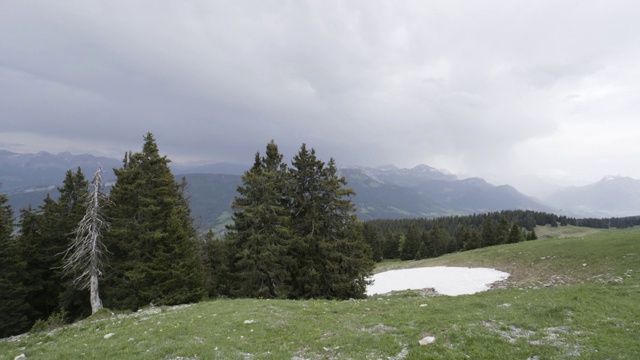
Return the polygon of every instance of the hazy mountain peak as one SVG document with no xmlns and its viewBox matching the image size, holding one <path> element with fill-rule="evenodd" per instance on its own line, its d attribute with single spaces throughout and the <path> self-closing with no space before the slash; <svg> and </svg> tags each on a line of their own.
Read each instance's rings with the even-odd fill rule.
<svg viewBox="0 0 640 360">
<path fill-rule="evenodd" d="M 640 181 L 626 176 L 618 175 L 610 175 L 604 177 L 597 182 L 588 185 L 573 187 L 562 189 L 552 194 L 548 199 L 555 207 L 564 209 L 572 215 L 579 217 L 617 217 L 638 215 L 640 200 Z"/>
<path fill-rule="evenodd" d="M 411 169 L 415 171 L 428 172 L 439 172 L 438 170 L 428 165 L 424 164 L 420 164 Z"/>
<path fill-rule="evenodd" d="M 375 169 L 385 171 L 392 170 L 390 171 L 398 170 L 400 169 L 396 166 L 392 164 L 388 164 L 386 165 L 382 165 L 375 168 Z"/>
<path fill-rule="evenodd" d="M 620 175 L 606 175 L 608 176 L 604 176 L 600 181 L 601 182 L 605 182 L 624 181 L 631 181 L 635 180 L 631 178 L 626 176 Z"/>
</svg>

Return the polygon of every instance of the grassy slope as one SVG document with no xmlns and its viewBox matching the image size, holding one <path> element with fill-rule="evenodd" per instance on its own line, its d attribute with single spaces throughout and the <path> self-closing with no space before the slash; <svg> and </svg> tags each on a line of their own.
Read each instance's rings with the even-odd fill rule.
<svg viewBox="0 0 640 360">
<path fill-rule="evenodd" d="M 33 334 L 11 341 L 0 341 L 0 359 L 12 359 L 23 352 L 31 359 L 97 358 L 102 359 L 293 359 L 388 359 L 467 359 L 562 359 L 566 358 L 605 359 L 640 358 L 640 305 L 640 228 L 594 232 L 577 228 L 551 229 L 547 235 L 564 237 L 489 248 L 419 262 L 385 263 L 382 268 L 445 265 L 492 267 L 513 273 L 505 289 L 458 297 L 424 297 L 420 291 L 410 291 L 356 301 L 321 301 L 216 300 L 183 307 L 146 309 L 140 312 L 86 320 L 50 333 Z M 435 345 L 419 346 L 418 340 L 428 335 L 436 336 Z M 109 339 L 103 337 L 114 332 Z"/>
</svg>

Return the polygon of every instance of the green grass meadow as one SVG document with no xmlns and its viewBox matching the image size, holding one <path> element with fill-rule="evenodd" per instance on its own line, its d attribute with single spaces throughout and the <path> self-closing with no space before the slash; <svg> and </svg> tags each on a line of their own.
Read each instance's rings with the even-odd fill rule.
<svg viewBox="0 0 640 360">
<path fill-rule="evenodd" d="M 0 359 L 12 359 L 23 353 L 31 359 L 378 359 L 640 359 L 640 228 L 603 230 L 564 227 L 535 229 L 544 239 L 516 244 L 498 246 L 421 261 L 381 263 L 378 270 L 408 267 L 435 266 L 473 266 L 492 267 L 513 275 L 487 292 L 456 297 L 434 296 L 428 291 L 406 291 L 354 301 L 221 299 L 174 307 L 149 307 L 135 313 L 112 314 L 105 311 L 90 318 L 49 332 L 36 333 L 0 340 Z M 433 344 L 421 346 L 418 341 L 428 335 L 436 338 Z"/>
</svg>

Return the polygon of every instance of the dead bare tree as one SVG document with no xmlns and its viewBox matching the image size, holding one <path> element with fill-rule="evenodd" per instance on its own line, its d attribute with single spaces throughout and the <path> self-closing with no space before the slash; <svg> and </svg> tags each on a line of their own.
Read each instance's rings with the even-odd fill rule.
<svg viewBox="0 0 640 360">
<path fill-rule="evenodd" d="M 102 191 L 102 168 L 100 167 L 96 172 L 91 183 L 91 188 L 85 214 L 75 230 L 75 239 L 65 253 L 63 264 L 64 271 L 74 277 L 73 284 L 82 289 L 90 288 L 90 301 L 93 314 L 102 308 L 102 302 L 99 296 L 99 287 L 98 280 L 102 273 L 104 256 L 107 250 L 102 241 L 102 233 L 109 230 L 109 224 L 102 214 L 104 207 L 108 201 L 107 197 Z"/>
</svg>

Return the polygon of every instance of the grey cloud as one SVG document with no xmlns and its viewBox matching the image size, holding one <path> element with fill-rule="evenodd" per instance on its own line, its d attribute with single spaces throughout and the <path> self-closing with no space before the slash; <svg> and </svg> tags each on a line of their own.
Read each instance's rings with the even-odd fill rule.
<svg viewBox="0 0 640 360">
<path fill-rule="evenodd" d="M 58 142 L 92 141 L 117 154 L 138 146 L 143 133 L 153 131 L 164 152 L 184 160 L 247 161 L 273 137 L 285 152 L 294 152 L 304 142 L 344 164 L 376 165 L 386 163 L 408 166 L 433 161 L 440 167 L 454 166 L 467 173 L 486 171 L 508 172 L 512 163 L 532 163 L 530 158 L 513 159 L 519 147 L 536 139 L 552 138 L 566 122 L 578 122 L 577 114 L 599 114 L 607 108 L 600 96 L 589 106 L 586 100 L 596 97 L 591 86 L 607 85 L 623 101 L 615 116 L 624 118 L 633 108 L 637 87 L 613 70 L 624 72 L 637 67 L 640 29 L 635 15 L 640 10 L 634 1 L 620 1 L 615 6 L 598 2 L 543 1 L 527 3 L 495 1 L 469 3 L 464 1 L 352 2 L 263 1 L 245 2 L 187 2 L 141 1 L 137 2 L 33 1 L 0 3 L 0 90 L 4 133 L 37 133 Z M 13 143 L 9 138 L 0 131 L 0 142 Z"/>
</svg>

